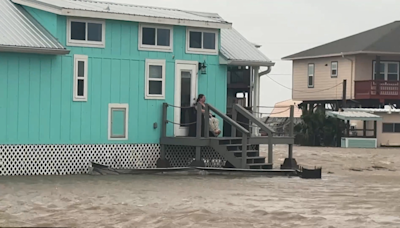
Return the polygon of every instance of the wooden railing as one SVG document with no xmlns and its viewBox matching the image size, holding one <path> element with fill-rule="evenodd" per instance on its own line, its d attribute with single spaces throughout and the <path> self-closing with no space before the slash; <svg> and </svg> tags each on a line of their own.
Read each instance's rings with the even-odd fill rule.
<svg viewBox="0 0 400 228">
<path fill-rule="evenodd" d="M 366 81 L 355 81 L 355 99 L 400 99 L 400 81 L 368 80 Z"/>
</svg>

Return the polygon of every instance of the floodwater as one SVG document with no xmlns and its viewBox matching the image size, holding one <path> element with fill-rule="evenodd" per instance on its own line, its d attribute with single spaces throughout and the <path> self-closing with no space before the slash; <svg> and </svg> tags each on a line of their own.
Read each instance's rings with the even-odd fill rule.
<svg viewBox="0 0 400 228">
<path fill-rule="evenodd" d="M 196 227 L 315 227 L 322 228 L 363 227 L 367 228 L 378 227 L 400 227 L 400 172 L 395 169 L 400 159 L 400 149 L 352 150 L 337 148 L 317 148 L 295 147 L 295 156 L 300 163 L 311 166 L 318 165 L 324 167 L 322 180 L 306 180 L 282 177 L 271 178 L 261 177 L 243 177 L 200 175 L 149 175 L 127 176 L 47 176 L 25 177 L 0 177 L 0 227 L 14 226 L 67 227 Z M 276 164 L 281 163 L 286 153 L 286 147 L 275 147 L 276 154 L 275 158 Z"/>
</svg>

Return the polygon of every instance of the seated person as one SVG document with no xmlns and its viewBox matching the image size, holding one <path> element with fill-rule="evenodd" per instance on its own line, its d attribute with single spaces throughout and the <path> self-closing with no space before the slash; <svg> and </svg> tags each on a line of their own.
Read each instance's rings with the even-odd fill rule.
<svg viewBox="0 0 400 228">
<path fill-rule="evenodd" d="M 221 130 L 219 128 L 219 120 L 213 116 L 210 112 L 209 121 L 209 125 L 210 131 L 214 133 L 215 136 L 218 136 L 220 133 L 221 135 Z M 204 115 L 205 111 L 205 104 L 206 98 L 204 94 L 199 94 L 199 95 L 196 102 L 195 106 L 197 109 L 197 103 L 200 103 L 202 106 L 202 110 L 201 110 Z"/>
</svg>

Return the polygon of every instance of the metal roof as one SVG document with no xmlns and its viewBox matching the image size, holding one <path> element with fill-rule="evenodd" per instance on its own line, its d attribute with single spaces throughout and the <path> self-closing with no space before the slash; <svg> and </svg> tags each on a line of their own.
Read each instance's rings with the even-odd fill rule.
<svg viewBox="0 0 400 228">
<path fill-rule="evenodd" d="M 62 45 L 42 26 L 28 13 L 20 6 L 13 3 L 9 0 L 0 0 L 0 51 L 7 52 L 41 53 L 54 54 L 66 54 L 70 52 Z"/>
<path fill-rule="evenodd" d="M 364 112 L 356 112 L 346 111 L 342 112 L 332 111 L 327 111 L 326 114 L 328 116 L 344 120 L 358 120 L 373 121 L 377 121 L 382 120 L 382 117 L 370 113 Z"/>
<path fill-rule="evenodd" d="M 243 64 L 251 66 L 270 66 L 275 64 L 263 54 L 254 44 L 250 42 L 236 30 L 232 28 L 233 29 L 221 29 L 221 53 L 227 60 L 229 64 L 235 65 L 239 65 Z"/>
<path fill-rule="evenodd" d="M 289 60 L 293 59 L 310 58 L 334 56 L 345 54 L 379 53 L 400 53 L 400 45 L 399 41 L 400 37 L 400 21 L 397 21 L 369 30 L 338 40 L 313 48 L 282 58 Z"/>
<path fill-rule="evenodd" d="M 16 3 L 40 9 L 61 15 L 109 19 L 120 20 L 143 22 L 151 22 L 161 24 L 186 25 L 191 25 L 197 27 L 231 28 L 231 23 L 220 19 L 206 16 L 203 16 L 201 12 L 194 12 L 175 9 L 127 4 L 111 2 L 82 0 L 11 0 Z"/>
<path fill-rule="evenodd" d="M 360 112 L 377 113 L 400 113 L 400 109 L 390 108 L 345 108 L 344 111 Z"/>
</svg>

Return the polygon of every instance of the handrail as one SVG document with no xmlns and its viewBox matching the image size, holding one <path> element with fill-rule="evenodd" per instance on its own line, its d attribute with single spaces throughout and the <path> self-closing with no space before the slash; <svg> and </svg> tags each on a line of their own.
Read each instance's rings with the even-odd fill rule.
<svg viewBox="0 0 400 228">
<path fill-rule="evenodd" d="M 209 104 L 207 104 L 205 105 L 209 107 L 209 110 L 213 111 L 216 114 L 222 118 L 222 119 L 230 124 L 236 128 L 243 134 L 249 135 L 251 133 L 242 126 L 221 112 L 211 105 Z"/>
<path fill-rule="evenodd" d="M 276 132 L 261 121 L 257 118 L 255 117 L 249 112 L 241 106 L 237 104 L 234 104 L 233 108 L 245 117 L 249 119 L 250 121 L 254 123 L 264 131 L 268 133 L 270 135 Z"/>
</svg>

